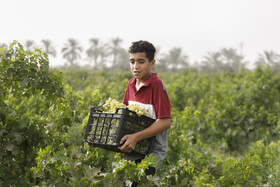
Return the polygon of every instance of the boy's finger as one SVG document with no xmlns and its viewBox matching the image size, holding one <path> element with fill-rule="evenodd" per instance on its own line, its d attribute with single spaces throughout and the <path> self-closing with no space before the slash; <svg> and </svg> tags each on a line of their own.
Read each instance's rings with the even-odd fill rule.
<svg viewBox="0 0 280 187">
<path fill-rule="evenodd" d="M 127 146 L 128 145 L 123 144 L 125 145 L 123 145 L 120 147 L 117 148 L 123 152 L 124 152 L 124 151 Z"/>
<path fill-rule="evenodd" d="M 122 139 L 121 137 L 120 144 L 122 144 L 127 138 L 126 134 Z"/>
</svg>

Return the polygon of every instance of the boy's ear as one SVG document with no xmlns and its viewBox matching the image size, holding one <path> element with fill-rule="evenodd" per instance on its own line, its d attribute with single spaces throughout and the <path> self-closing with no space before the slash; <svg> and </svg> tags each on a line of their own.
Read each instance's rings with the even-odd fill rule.
<svg viewBox="0 0 280 187">
<path fill-rule="evenodd" d="M 151 62 L 152 64 L 153 67 L 155 65 L 156 61 L 154 58 Z"/>
</svg>

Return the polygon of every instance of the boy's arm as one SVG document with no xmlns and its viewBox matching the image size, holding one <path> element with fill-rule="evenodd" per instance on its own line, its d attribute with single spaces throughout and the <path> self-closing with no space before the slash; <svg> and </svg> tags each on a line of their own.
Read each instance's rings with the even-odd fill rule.
<svg viewBox="0 0 280 187">
<path fill-rule="evenodd" d="M 170 127 L 171 122 L 170 118 L 160 118 L 162 119 L 157 119 L 152 125 L 145 129 L 136 133 L 132 134 L 128 134 L 123 137 L 120 142 L 121 145 L 124 141 L 125 142 L 123 146 L 119 147 L 119 148 L 122 152 L 126 152 L 128 153 L 132 152 L 135 148 L 136 144 L 141 140 L 149 138 L 154 136 L 166 130 Z"/>
</svg>

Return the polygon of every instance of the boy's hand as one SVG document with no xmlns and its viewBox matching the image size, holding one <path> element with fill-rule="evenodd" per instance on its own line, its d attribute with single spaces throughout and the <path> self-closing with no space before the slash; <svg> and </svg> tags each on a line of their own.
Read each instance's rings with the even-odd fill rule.
<svg viewBox="0 0 280 187">
<path fill-rule="evenodd" d="M 138 142 L 135 134 L 127 134 L 129 135 L 125 135 L 121 140 L 120 143 L 121 145 L 124 141 L 125 143 L 120 147 L 117 148 L 123 152 L 125 152 L 129 153 L 133 151 L 134 150 L 137 143 Z"/>
</svg>

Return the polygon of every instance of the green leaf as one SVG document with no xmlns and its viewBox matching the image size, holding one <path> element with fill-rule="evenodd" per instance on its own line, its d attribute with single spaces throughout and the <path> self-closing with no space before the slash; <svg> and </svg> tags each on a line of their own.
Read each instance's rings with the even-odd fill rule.
<svg viewBox="0 0 280 187">
<path fill-rule="evenodd" d="M 6 151 L 7 150 L 13 153 L 13 155 L 15 155 L 19 152 L 19 148 L 16 146 L 12 144 L 8 144 L 6 147 Z"/>
</svg>

